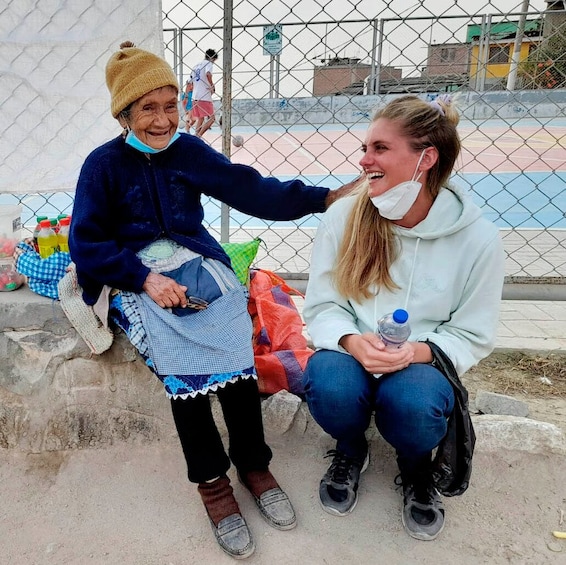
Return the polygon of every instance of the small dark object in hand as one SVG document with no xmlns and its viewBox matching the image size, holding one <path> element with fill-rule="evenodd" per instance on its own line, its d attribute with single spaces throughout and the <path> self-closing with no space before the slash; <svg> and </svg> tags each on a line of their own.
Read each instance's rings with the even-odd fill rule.
<svg viewBox="0 0 566 565">
<path fill-rule="evenodd" d="M 189 296 L 188 299 L 187 303 L 187 307 L 190 308 L 197 310 L 203 310 L 207 308 L 208 304 L 208 302 L 202 299 L 197 297 Z"/>
</svg>

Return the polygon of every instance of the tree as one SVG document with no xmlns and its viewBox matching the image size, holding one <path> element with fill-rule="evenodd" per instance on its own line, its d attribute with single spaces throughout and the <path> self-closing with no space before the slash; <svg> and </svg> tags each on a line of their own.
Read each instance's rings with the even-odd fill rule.
<svg viewBox="0 0 566 565">
<path fill-rule="evenodd" d="M 554 29 L 552 35 L 542 41 L 540 45 L 530 52 L 526 60 L 519 65 L 519 76 L 522 78 L 523 88 L 530 89 L 557 89 L 566 87 L 566 22 Z"/>
</svg>

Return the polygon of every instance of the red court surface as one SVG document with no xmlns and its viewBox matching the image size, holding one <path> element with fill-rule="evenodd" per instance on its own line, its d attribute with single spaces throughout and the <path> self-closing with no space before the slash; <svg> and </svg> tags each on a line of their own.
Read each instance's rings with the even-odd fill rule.
<svg viewBox="0 0 566 565">
<path fill-rule="evenodd" d="M 356 126 L 352 130 L 324 127 L 317 130 L 314 126 L 300 126 L 276 131 L 267 127 L 255 133 L 238 131 L 244 138 L 244 146 L 239 148 L 232 147 L 231 159 L 235 162 L 253 165 L 264 174 L 279 175 L 342 175 L 357 174 L 360 169 L 358 162 L 362 155 L 360 147 L 365 133 L 365 127 Z M 477 125 L 471 122 L 462 122 L 459 128 L 463 146 L 463 152 L 457 164 L 457 172 L 464 173 L 566 171 L 566 130 L 564 120 L 556 119 L 543 126 L 530 119 L 523 125 L 517 121 L 511 128 L 501 120 L 487 121 Z M 219 130 L 216 126 L 204 139 L 221 151 L 221 139 Z"/>
</svg>

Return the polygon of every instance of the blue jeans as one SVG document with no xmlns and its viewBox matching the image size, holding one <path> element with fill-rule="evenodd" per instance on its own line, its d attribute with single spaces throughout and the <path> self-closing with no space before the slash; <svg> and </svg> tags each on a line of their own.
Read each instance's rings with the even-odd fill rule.
<svg viewBox="0 0 566 565">
<path fill-rule="evenodd" d="M 449 382 L 440 371 L 428 364 L 412 364 L 407 369 L 384 375 L 377 379 L 363 368 L 359 362 L 350 355 L 327 350 L 319 350 L 309 359 L 304 378 L 306 399 L 312 416 L 323 429 L 337 441 L 336 449 L 348 456 L 363 460 L 367 451 L 366 431 L 374 413 L 376 425 L 381 435 L 396 450 L 400 467 L 410 468 L 428 456 L 447 433 L 447 419 L 454 407 L 454 394 Z"/>
</svg>

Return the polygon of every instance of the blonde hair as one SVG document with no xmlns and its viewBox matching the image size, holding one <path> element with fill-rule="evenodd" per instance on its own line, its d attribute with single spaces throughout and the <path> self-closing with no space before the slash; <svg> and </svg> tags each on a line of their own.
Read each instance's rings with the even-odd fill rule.
<svg viewBox="0 0 566 565">
<path fill-rule="evenodd" d="M 338 292 L 349 299 L 360 301 L 371 296 L 370 290 L 373 285 L 391 290 L 399 288 L 390 276 L 390 267 L 397 258 L 400 250 L 398 241 L 393 231 L 391 221 L 382 217 L 368 196 L 368 182 L 363 182 L 347 220 L 344 235 L 338 251 L 338 258 L 333 271 L 333 279 Z M 460 140 L 456 128 L 459 121 L 459 115 L 452 97 L 443 95 L 429 103 L 415 96 L 410 95 L 397 98 L 375 113 L 372 122 L 382 118 L 396 123 L 414 151 L 419 152 L 428 147 L 435 147 L 438 152 L 437 162 L 428 171 L 426 189 L 434 200 L 448 180 L 461 149 Z"/>
</svg>

